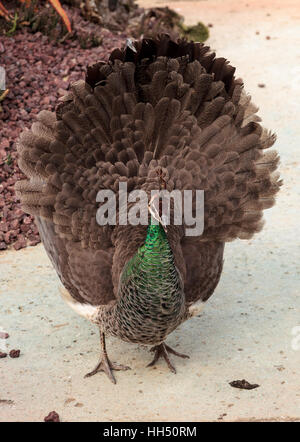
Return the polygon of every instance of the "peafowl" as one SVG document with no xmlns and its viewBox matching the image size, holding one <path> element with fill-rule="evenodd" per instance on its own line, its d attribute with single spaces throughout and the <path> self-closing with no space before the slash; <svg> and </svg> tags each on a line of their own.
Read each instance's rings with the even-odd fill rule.
<svg viewBox="0 0 300 442">
<path fill-rule="evenodd" d="M 263 210 L 272 206 L 281 184 L 277 170 L 279 159 L 277 152 L 268 148 L 275 143 L 275 135 L 262 127 L 255 107 L 244 90 L 242 80 L 234 77 L 235 70 L 225 58 L 218 58 L 206 45 L 183 40 L 173 41 L 167 34 L 128 43 L 123 48 L 112 50 L 108 63 L 101 61 L 87 68 L 86 79 L 74 83 L 59 103 L 55 112 L 41 111 L 30 129 L 22 133 L 18 142 L 19 164 L 27 179 L 17 183 L 16 188 L 25 212 L 33 214 L 45 249 L 63 285 L 62 296 L 73 309 L 99 327 L 101 351 L 99 364 L 86 377 L 103 370 L 114 384 L 114 370 L 125 370 L 130 368 L 110 361 L 104 338 L 108 334 L 127 342 L 149 345 L 154 353 L 153 366 L 161 356 L 172 372 L 176 372 L 169 354 L 187 358 L 164 343 L 166 337 L 182 323 L 199 313 L 216 288 L 222 272 L 224 244 L 237 238 L 248 239 L 261 230 Z M 139 189 L 149 195 L 149 225 L 98 224 L 96 217 L 100 205 L 97 196 L 99 189 L 117 191 L 120 183 L 126 183 L 128 192 Z M 155 212 L 150 192 L 162 190 L 204 190 L 204 227 L 200 236 L 186 235 L 186 224 L 163 223 L 161 204 Z"/>
</svg>

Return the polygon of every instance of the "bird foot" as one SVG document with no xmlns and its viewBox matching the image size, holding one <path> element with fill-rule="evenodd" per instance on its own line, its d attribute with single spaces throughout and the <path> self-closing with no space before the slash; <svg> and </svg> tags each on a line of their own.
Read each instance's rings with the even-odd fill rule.
<svg viewBox="0 0 300 442">
<path fill-rule="evenodd" d="M 94 370 L 86 374 L 85 377 L 90 377 L 101 371 L 105 372 L 108 377 L 111 381 L 112 383 L 116 384 L 116 381 L 112 371 L 114 370 L 118 371 L 131 369 L 130 368 L 130 367 L 115 363 L 116 362 L 111 362 L 107 356 L 108 355 L 103 355 L 102 358 L 97 365 Z"/>
<path fill-rule="evenodd" d="M 164 343 L 159 344 L 159 345 L 152 347 L 150 351 L 155 352 L 155 354 L 153 360 L 146 366 L 154 366 L 160 357 L 163 357 L 167 363 L 168 367 L 169 367 L 170 371 L 176 374 L 176 370 L 169 358 L 169 353 L 177 356 L 183 358 L 189 358 L 189 356 L 184 354 L 179 353 L 174 350 L 170 347 Z"/>
</svg>

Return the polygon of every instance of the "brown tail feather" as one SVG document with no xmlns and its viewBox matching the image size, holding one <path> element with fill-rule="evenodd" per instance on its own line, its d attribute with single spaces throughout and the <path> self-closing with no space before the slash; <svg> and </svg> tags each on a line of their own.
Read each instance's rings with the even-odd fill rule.
<svg viewBox="0 0 300 442">
<path fill-rule="evenodd" d="M 183 41 L 174 42 L 166 35 L 153 40 L 147 39 L 135 43 L 136 53 L 129 48 L 113 51 L 109 63 L 100 63 L 88 69 L 86 81 L 76 82 L 60 103 L 55 114 L 42 110 L 30 131 L 24 131 L 19 140 L 19 165 L 29 179 L 16 184 L 26 211 L 48 218 L 55 223 L 55 229 L 62 237 L 75 241 L 81 241 L 84 247 L 101 248 L 108 230 L 98 226 L 95 221 L 97 208 L 96 197 L 97 191 L 104 188 L 117 190 L 119 181 L 126 180 L 130 190 L 141 187 L 148 191 L 157 185 L 154 171 L 161 167 L 168 176 L 168 189 L 201 189 L 205 191 L 205 228 L 201 240 L 229 241 L 235 238 L 248 238 L 262 227 L 262 211 L 273 204 L 281 182 L 275 173 L 279 159 L 276 152 L 267 150 L 275 141 L 275 136 L 260 126 L 256 108 L 243 90 L 242 81 L 234 78 L 235 69 L 223 58 L 217 58 L 203 44 Z"/>
</svg>

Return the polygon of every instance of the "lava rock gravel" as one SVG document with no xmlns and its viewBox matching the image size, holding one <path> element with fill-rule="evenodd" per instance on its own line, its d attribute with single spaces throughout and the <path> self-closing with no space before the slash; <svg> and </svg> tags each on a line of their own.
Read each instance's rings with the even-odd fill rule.
<svg viewBox="0 0 300 442">
<path fill-rule="evenodd" d="M 23 212 L 14 191 L 14 183 L 24 177 L 17 164 L 16 142 L 21 132 L 35 121 L 36 115 L 43 109 L 54 110 L 58 99 L 68 87 L 69 83 L 84 78 L 87 65 L 92 64 L 102 59 L 107 59 L 113 47 L 119 47 L 125 42 L 126 36 L 121 34 L 115 35 L 106 29 L 102 30 L 102 46 L 86 49 L 81 48 L 78 41 L 67 41 L 58 45 L 40 32 L 31 33 L 27 28 L 23 28 L 10 37 L 2 36 L 0 47 L 0 67 L 4 68 L 6 73 L 6 87 L 9 91 L 5 98 L 0 102 L 0 242 L 0 251 L 12 246 L 18 250 L 28 245 L 33 246 L 40 242 L 38 231 L 33 217 Z"/>
</svg>

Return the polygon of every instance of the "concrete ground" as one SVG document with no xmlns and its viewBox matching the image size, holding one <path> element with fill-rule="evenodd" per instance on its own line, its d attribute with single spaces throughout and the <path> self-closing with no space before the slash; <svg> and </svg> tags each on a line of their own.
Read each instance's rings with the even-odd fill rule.
<svg viewBox="0 0 300 442">
<path fill-rule="evenodd" d="M 40 421 L 52 410 L 56 410 L 64 421 L 186 421 L 300 420 L 300 384 L 299 380 L 300 352 L 300 315 L 299 222 L 297 217 L 299 208 L 300 137 L 299 126 L 300 105 L 299 86 L 300 62 L 300 9 L 298 0 L 247 0 L 167 2 L 186 17 L 186 23 L 193 24 L 198 20 L 213 24 L 209 44 L 238 67 L 237 73 L 244 78 L 247 89 L 261 109 L 260 113 L 266 126 L 278 133 L 277 147 L 282 157 L 281 171 L 284 183 L 277 205 L 266 213 L 267 224 L 264 231 L 251 241 L 238 241 L 227 245 L 223 275 L 220 283 L 201 316 L 189 321 L 170 335 L 167 343 L 192 356 L 187 360 L 176 359 L 177 375 L 173 375 L 161 361 L 156 369 L 145 367 L 152 357 L 145 348 L 112 339 L 108 339 L 108 350 L 112 360 L 131 366 L 131 371 L 116 373 L 117 383 L 115 387 L 102 373 L 86 380 L 82 376 L 93 367 L 98 358 L 98 336 L 95 327 L 71 311 L 61 299 L 58 291 L 59 282 L 42 246 L 1 253 L 0 326 L 11 335 L 9 339 L 0 341 L 0 347 L 21 349 L 20 359 L 0 359 L 0 421 Z M 229 386 L 230 380 L 245 379 L 261 386 L 253 390 L 239 390 Z M 147 6 L 165 2 L 143 1 Z M 265 88 L 257 87 L 264 82 Z"/>
</svg>

